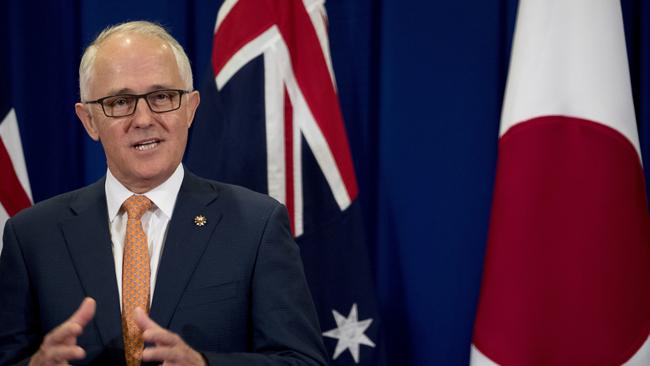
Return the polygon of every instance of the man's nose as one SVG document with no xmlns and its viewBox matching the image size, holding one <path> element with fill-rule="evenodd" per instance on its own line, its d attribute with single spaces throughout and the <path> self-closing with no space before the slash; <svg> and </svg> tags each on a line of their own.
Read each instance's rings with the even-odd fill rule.
<svg viewBox="0 0 650 366">
<path fill-rule="evenodd" d="M 140 127 L 147 127 L 153 123 L 153 113 L 149 107 L 148 103 L 144 97 L 140 97 L 137 101 L 136 108 L 133 117 L 133 122 L 135 126 Z"/>
</svg>

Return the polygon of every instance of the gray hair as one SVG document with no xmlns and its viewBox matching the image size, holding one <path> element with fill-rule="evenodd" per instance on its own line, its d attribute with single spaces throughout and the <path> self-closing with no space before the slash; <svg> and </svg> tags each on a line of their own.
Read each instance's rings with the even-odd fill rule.
<svg viewBox="0 0 650 366">
<path fill-rule="evenodd" d="M 80 96 L 82 100 L 87 100 L 89 84 L 93 74 L 93 70 L 97 52 L 101 44 L 113 35 L 126 33 L 135 34 L 157 38 L 167 43 L 171 48 L 175 57 L 178 68 L 186 90 L 193 90 L 193 81 L 192 72 L 189 60 L 181 45 L 171 36 L 165 28 L 158 24 L 147 21 L 132 21 L 111 26 L 103 30 L 89 46 L 84 51 L 79 68 L 79 82 Z"/>
</svg>

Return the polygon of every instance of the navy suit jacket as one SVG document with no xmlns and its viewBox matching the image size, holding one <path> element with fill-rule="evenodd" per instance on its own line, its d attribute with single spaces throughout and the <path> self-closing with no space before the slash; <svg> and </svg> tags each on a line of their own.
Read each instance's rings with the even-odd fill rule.
<svg viewBox="0 0 650 366">
<path fill-rule="evenodd" d="M 304 275 L 298 248 L 291 235 L 285 207 L 269 197 L 238 187 L 199 178 L 186 171 L 169 226 L 160 262 L 149 316 L 161 326 L 178 334 L 191 346 L 205 355 L 211 365 L 323 365 L 327 363 L 316 314 Z M 97 302 L 96 315 L 78 339 L 78 344 L 86 350 L 87 356 L 80 364 L 122 365 L 124 361 L 119 299 L 116 281 L 103 179 L 90 186 L 49 199 L 21 212 L 7 222 L 4 232 L 4 246 L 0 261 L 0 365 L 28 362 L 31 355 L 36 352 L 45 334 L 69 318 L 87 295 Z M 204 215 L 208 222 L 203 226 L 195 225 L 194 217 Z"/>
</svg>

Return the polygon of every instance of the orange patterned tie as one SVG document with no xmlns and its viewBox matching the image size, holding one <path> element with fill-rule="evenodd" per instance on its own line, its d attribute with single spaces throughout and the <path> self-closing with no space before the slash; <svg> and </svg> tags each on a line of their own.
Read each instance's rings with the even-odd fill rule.
<svg viewBox="0 0 650 366">
<path fill-rule="evenodd" d="M 144 213 L 151 208 L 152 203 L 147 197 L 140 195 L 133 195 L 126 200 L 122 206 L 127 213 L 128 219 L 124 244 L 122 279 L 122 326 L 126 361 L 128 366 L 140 365 L 144 345 L 142 337 L 142 332 L 137 326 L 134 319 L 134 311 L 137 306 L 148 312 L 149 304 L 150 270 L 150 259 L 146 234 L 142 229 L 141 218 Z"/>
</svg>

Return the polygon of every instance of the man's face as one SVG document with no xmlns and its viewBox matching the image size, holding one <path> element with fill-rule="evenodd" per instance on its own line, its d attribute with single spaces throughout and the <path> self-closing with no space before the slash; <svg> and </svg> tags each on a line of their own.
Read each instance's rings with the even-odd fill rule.
<svg viewBox="0 0 650 366">
<path fill-rule="evenodd" d="M 134 114 L 125 117 L 113 118 L 105 116 L 99 104 L 76 104 L 76 112 L 92 139 L 101 141 L 105 152 L 109 169 L 118 180 L 133 192 L 142 193 L 154 188 L 165 181 L 173 172 L 181 161 L 187 143 L 188 131 L 199 103 L 198 91 L 181 96 L 181 109 L 164 113 L 152 112 L 143 98 L 139 100 Z M 89 86 L 89 100 L 120 94 L 140 94 L 163 89 L 186 89 L 180 75 L 172 49 L 165 43 L 158 39 L 135 34 L 117 34 L 102 43 L 98 49 Z"/>
</svg>

